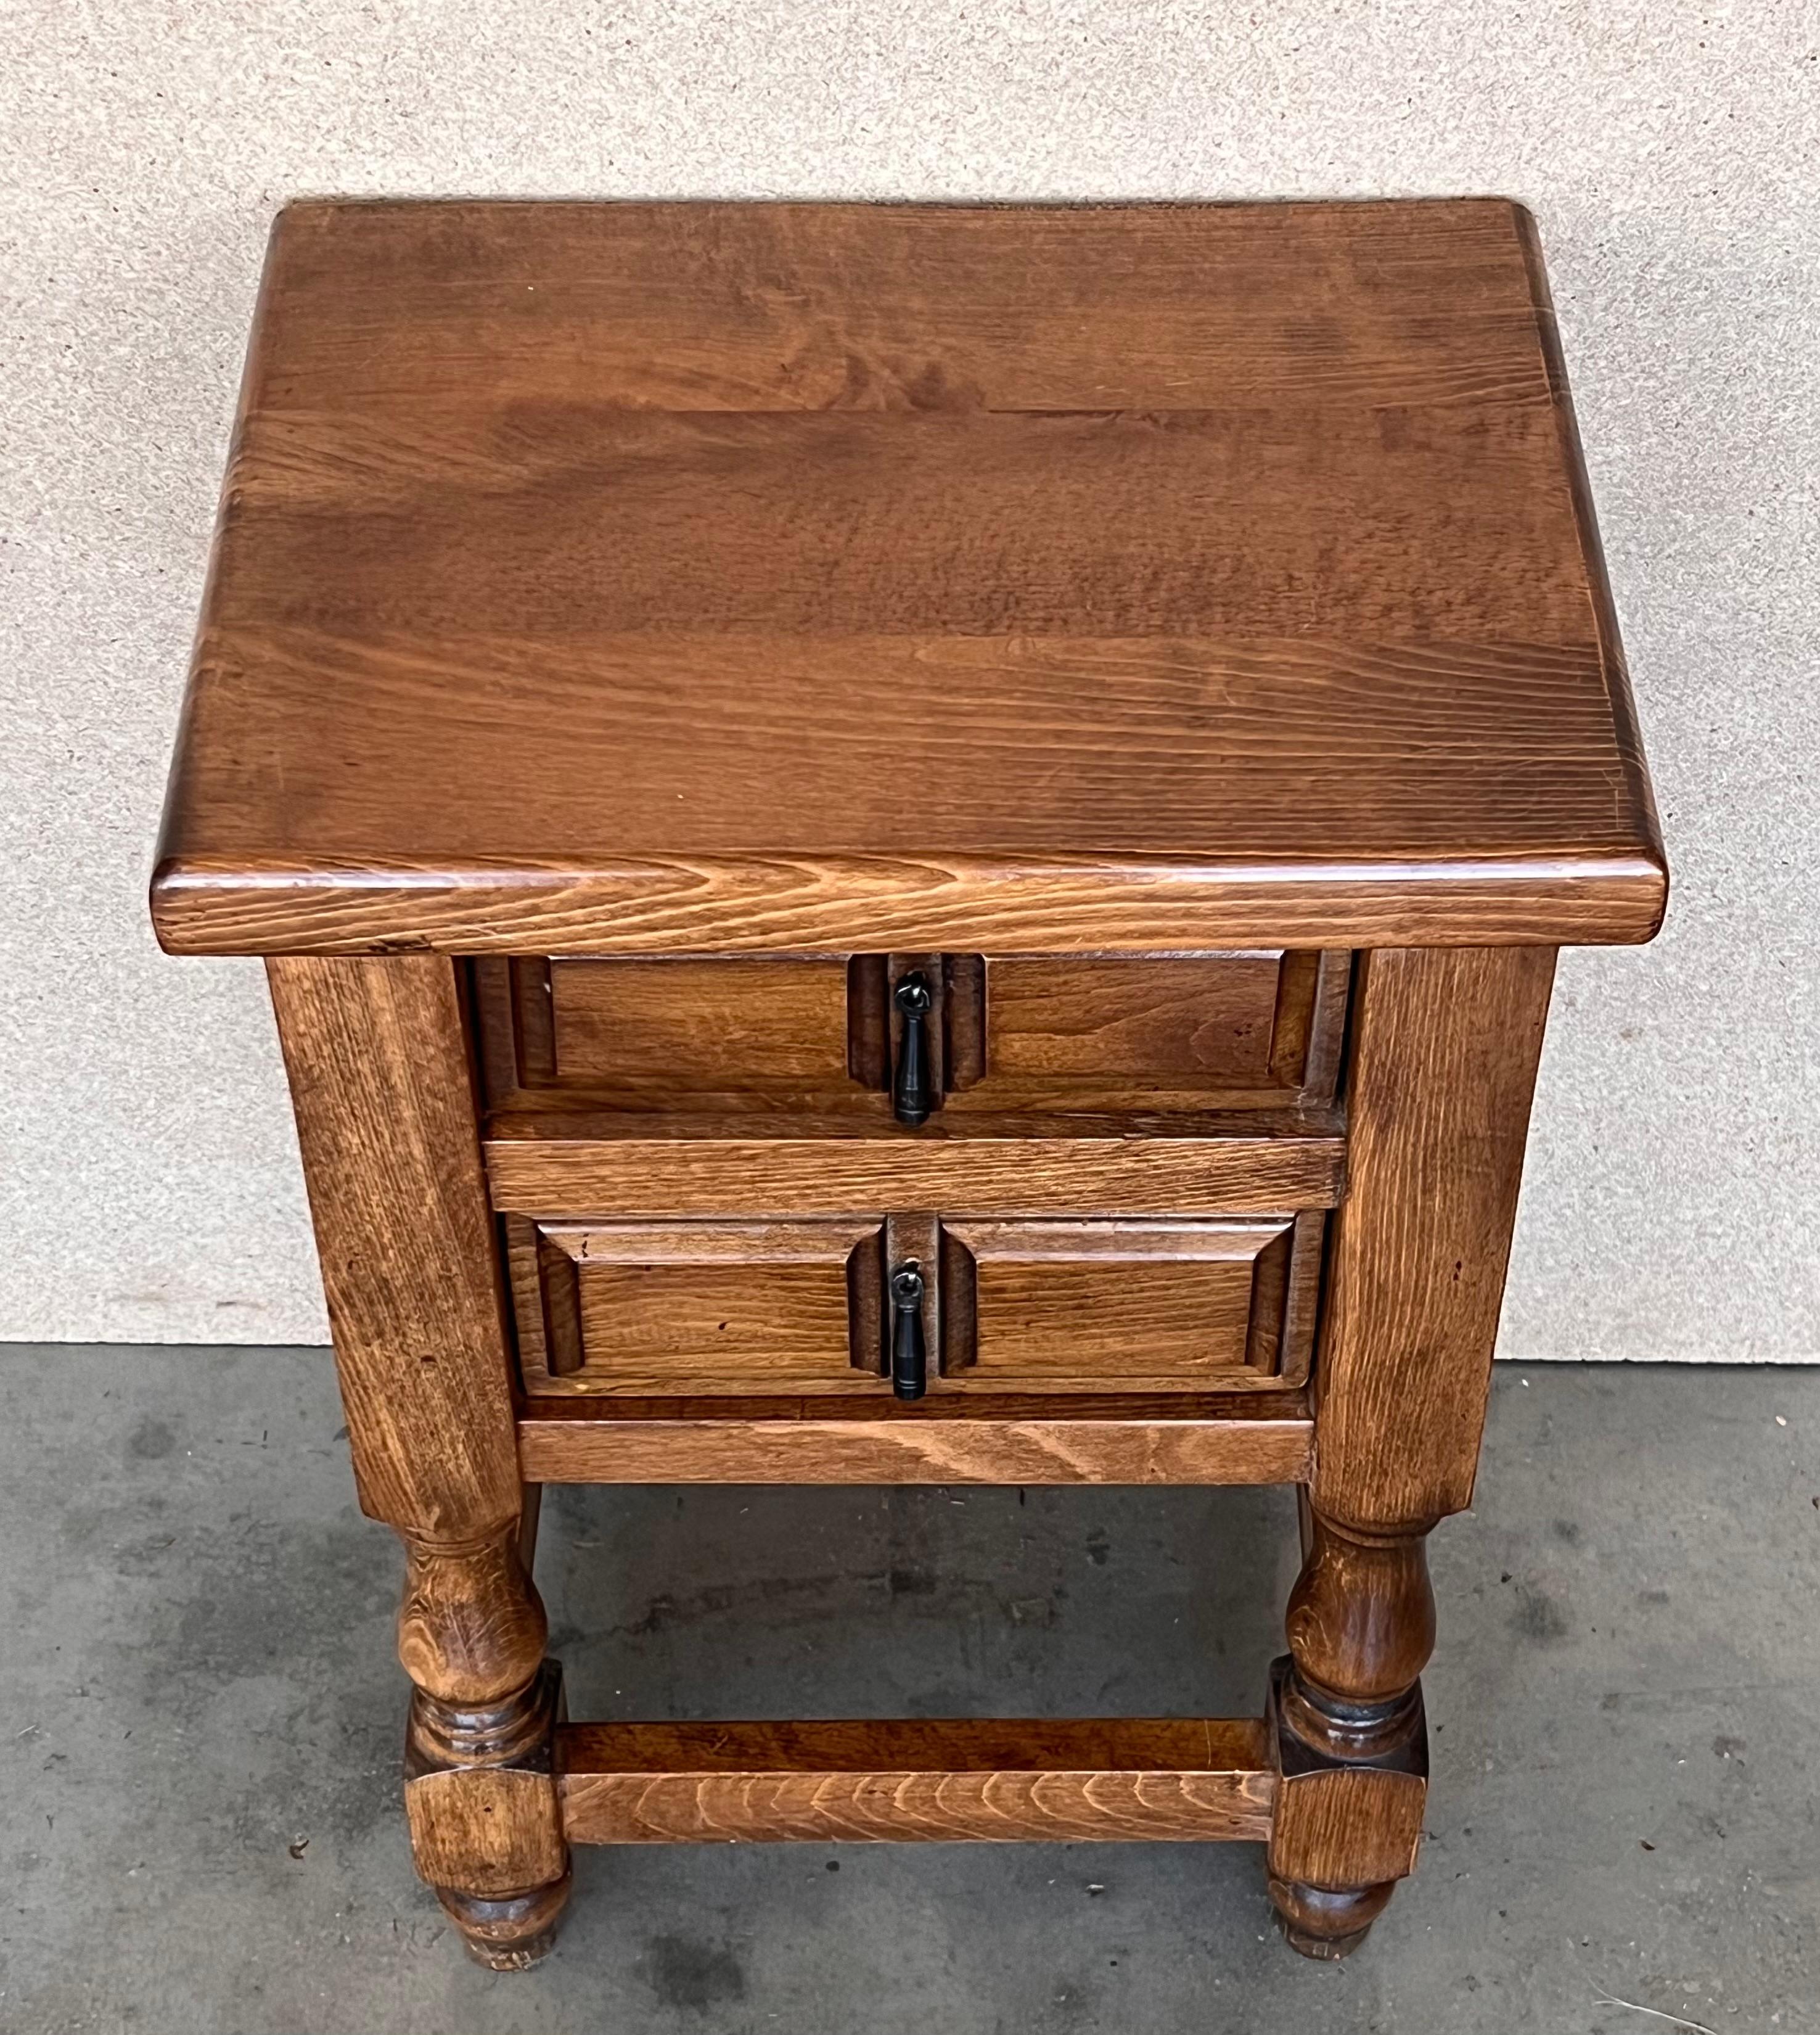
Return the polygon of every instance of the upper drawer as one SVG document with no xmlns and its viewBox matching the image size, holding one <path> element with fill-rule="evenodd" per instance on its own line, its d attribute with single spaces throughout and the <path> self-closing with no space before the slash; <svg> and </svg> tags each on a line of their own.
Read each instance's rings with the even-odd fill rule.
<svg viewBox="0 0 1820 2035">
<path fill-rule="evenodd" d="M 756 1108 L 919 1118 L 905 1099 L 917 1086 L 927 1112 L 1191 1111 L 1270 1107 L 1332 1099 L 1351 960 L 1346 954 L 1268 950 L 1196 955 L 1096 957 L 884 954 L 837 958 L 688 957 L 671 960 L 479 960 L 474 964 L 477 1018 L 491 1105 L 515 1109 L 713 1112 Z"/>
</svg>

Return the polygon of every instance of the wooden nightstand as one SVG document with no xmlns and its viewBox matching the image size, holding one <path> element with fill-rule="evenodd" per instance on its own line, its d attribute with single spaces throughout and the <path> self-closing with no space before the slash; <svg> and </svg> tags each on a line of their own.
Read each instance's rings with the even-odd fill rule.
<svg viewBox="0 0 1820 2035">
<path fill-rule="evenodd" d="M 1427 1781 L 1420 1672 L 1434 1638 L 1423 1537 L 1468 1502 L 1555 946 L 1649 939 L 1664 910 L 1666 873 L 1530 220 L 1507 201 L 975 209 L 865 205 L 307 203 L 277 222 L 260 304 L 152 900 L 169 951 L 268 956 L 322 1257 L 362 1506 L 405 1543 L 406 1800 L 418 1866 L 486 1962 L 522 1964 L 543 1947 L 567 1893 L 570 1844 L 714 1838 L 1140 1838 L 1261 1841 L 1290 1940 L 1314 1955 L 1350 1948 L 1415 1860 Z M 1298 1484 L 1307 1560 L 1259 1719 L 609 1725 L 567 1722 L 527 1559 L 542 1484 L 580 1481 Z"/>
</svg>

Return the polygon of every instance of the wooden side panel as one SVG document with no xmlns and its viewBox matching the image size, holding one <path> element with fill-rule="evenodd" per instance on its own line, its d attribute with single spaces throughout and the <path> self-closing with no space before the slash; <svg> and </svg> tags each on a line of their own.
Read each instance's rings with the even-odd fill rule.
<svg viewBox="0 0 1820 2035">
<path fill-rule="evenodd" d="M 558 1078 L 554 1001 L 554 964 L 545 959 L 515 956 L 507 964 L 516 1039 L 516 1056 L 519 1080 L 528 1086 L 550 1085 Z"/>
<path fill-rule="evenodd" d="M 476 1050 L 487 1107 L 507 1107 L 521 1089 L 517 1042 L 517 1028 L 513 1007 L 512 961 L 502 956 L 477 957 L 466 964 L 468 969 L 468 1005 L 474 1027 Z"/>
<path fill-rule="evenodd" d="M 539 1224 L 536 1261 L 547 1376 L 524 1352 L 525 1374 L 531 1388 L 632 1394 L 876 1391 L 880 1330 L 876 1270 L 882 1224 L 875 1218 L 809 1221 Z M 854 1367 L 859 1354 L 871 1360 L 864 1371 Z M 854 1319 L 869 1306 L 870 1322 Z"/>
<path fill-rule="evenodd" d="M 889 1003 L 889 956 L 876 953 L 851 955 L 847 965 L 848 1072 L 851 1078 L 868 1089 L 882 1092 L 889 1089 L 893 1049 Z"/>
<path fill-rule="evenodd" d="M 1302 1078 L 1303 1103 L 1310 1107 L 1332 1101 L 1336 1093 L 1344 1048 L 1355 957 L 1351 950 L 1329 948 L 1321 952 Z"/>
<path fill-rule="evenodd" d="M 1267 1839 L 1277 1787 L 1263 1726 L 1252 1721 L 1192 1720 L 961 1721 L 572 1725 L 558 1732 L 558 1763 L 565 1834 L 570 1841 L 1165 1840 Z"/>
<path fill-rule="evenodd" d="M 958 1390 L 1198 1390 L 1249 1379 L 1250 1331 L 1261 1258 L 1293 1231 L 1290 1218 L 1250 1223 L 1175 1221 L 953 1221 L 943 1223 L 945 1383 Z"/>
<path fill-rule="evenodd" d="M 1307 1380 L 1311 1361 L 1321 1275 L 1325 1217 L 1319 1211 L 1303 1211 L 1259 1254 L 1255 1269 L 1247 1347 L 1247 1363 L 1255 1373 L 1300 1386 Z"/>
<path fill-rule="evenodd" d="M 1293 950 L 1283 956 L 1270 1044 L 1270 1078 L 1277 1085 L 1299 1090 L 1305 1102 L 1331 1102 L 1342 1043 L 1352 956 L 1347 950 Z"/>
<path fill-rule="evenodd" d="M 1533 1089 L 1555 960 L 1552 948 L 1374 950 L 1361 963 L 1348 1086 L 1348 1195 L 1337 1215 L 1317 1375 L 1318 1446 L 1312 1501 L 1329 1518 L 1372 1531 L 1419 1530 L 1470 1503 Z"/>
<path fill-rule="evenodd" d="M 290 1080 L 362 1509 L 403 1531 L 436 1540 L 478 1537 L 517 1521 L 521 1487 L 494 1226 L 487 1206 L 468 1048 L 453 962 L 438 956 L 380 959 L 273 959 L 267 969 Z"/>
</svg>

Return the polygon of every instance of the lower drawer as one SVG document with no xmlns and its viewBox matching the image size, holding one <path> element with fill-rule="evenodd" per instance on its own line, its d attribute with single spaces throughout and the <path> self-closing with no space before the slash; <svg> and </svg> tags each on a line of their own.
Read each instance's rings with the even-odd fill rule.
<svg viewBox="0 0 1820 2035">
<path fill-rule="evenodd" d="M 929 1392 L 1163 1393 L 1300 1386 L 1308 1375 L 1324 1217 L 1312 1212 L 1251 1217 L 1005 1219 L 908 1214 L 784 1221 L 674 1221 L 506 1219 L 524 1382 L 532 1392 L 632 1395 L 890 1394 L 888 1285 L 893 1272 L 913 1265 L 923 1278 L 922 1328 Z"/>
</svg>

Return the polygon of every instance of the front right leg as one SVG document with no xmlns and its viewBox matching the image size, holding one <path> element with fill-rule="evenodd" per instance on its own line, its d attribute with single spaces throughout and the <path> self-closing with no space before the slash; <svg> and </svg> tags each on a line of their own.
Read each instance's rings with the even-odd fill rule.
<svg viewBox="0 0 1820 2035">
<path fill-rule="evenodd" d="M 1346 1529 L 1313 1511 L 1308 1550 L 1286 1619 L 1291 1654 L 1273 1670 L 1270 1712 L 1279 1774 L 1277 1801 L 1269 1856 L 1269 1891 L 1290 1945 L 1310 1958 L 1337 1959 L 1356 1948 L 1415 1860 L 1427 1794 L 1427 1734 L 1419 1676 L 1435 1642 L 1435 1606 L 1427 1571 L 1423 1535 L 1378 1536 Z"/>
</svg>

